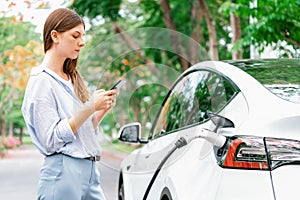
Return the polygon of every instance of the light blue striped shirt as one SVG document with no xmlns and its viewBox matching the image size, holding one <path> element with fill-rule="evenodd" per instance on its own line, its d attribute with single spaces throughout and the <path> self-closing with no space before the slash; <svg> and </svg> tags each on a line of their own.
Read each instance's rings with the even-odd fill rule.
<svg viewBox="0 0 300 200">
<path fill-rule="evenodd" d="M 25 93 L 22 106 L 22 113 L 33 142 L 42 154 L 46 156 L 56 152 L 65 154 L 73 157 L 82 158 L 93 156 L 100 155 L 101 150 L 97 136 L 99 132 L 98 128 L 95 129 L 92 122 L 92 116 L 90 116 L 74 135 L 68 121 L 69 117 L 70 118 L 84 107 L 84 104 L 78 99 L 73 90 L 72 85 L 68 85 L 68 83 L 48 68 L 39 66 L 32 69 Z"/>
</svg>

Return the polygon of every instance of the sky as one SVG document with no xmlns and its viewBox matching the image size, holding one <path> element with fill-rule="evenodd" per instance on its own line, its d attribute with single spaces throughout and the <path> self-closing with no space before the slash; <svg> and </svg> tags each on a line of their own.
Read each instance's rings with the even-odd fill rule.
<svg viewBox="0 0 300 200">
<path fill-rule="evenodd" d="M 12 15 L 18 16 L 18 13 L 22 13 L 24 21 L 28 21 L 37 26 L 36 31 L 37 32 L 41 34 L 42 34 L 43 26 L 46 19 L 49 14 L 55 9 L 59 7 L 64 7 L 63 2 L 64 4 L 64 0 L 49 0 L 49 8 L 36 9 L 36 7 L 42 3 L 44 1 L 40 0 L 30 0 L 31 4 L 31 8 L 28 8 L 28 3 L 26 3 L 26 0 L 0 0 L 0 17 L 6 16 L 7 17 L 14 16 Z"/>
</svg>

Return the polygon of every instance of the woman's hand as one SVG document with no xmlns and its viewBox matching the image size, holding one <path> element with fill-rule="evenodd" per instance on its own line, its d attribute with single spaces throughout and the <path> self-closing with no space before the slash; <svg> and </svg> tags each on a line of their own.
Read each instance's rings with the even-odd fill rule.
<svg viewBox="0 0 300 200">
<path fill-rule="evenodd" d="M 111 90 L 106 91 L 102 89 L 95 91 L 94 95 L 93 104 L 94 102 L 94 107 L 95 111 L 106 110 L 108 110 L 115 106 L 116 102 L 116 98 L 118 94 L 118 90 L 117 89 Z"/>
<path fill-rule="evenodd" d="M 86 120 L 88 117 L 94 114 L 93 119 L 94 128 L 98 125 L 105 115 L 116 103 L 116 98 L 118 94 L 118 90 L 114 89 L 116 90 L 111 90 L 107 91 L 103 90 L 98 90 L 94 92 L 93 99 L 92 99 L 87 103 L 85 108 L 69 119 L 68 121 L 73 132 L 75 134 L 77 131 Z"/>
</svg>

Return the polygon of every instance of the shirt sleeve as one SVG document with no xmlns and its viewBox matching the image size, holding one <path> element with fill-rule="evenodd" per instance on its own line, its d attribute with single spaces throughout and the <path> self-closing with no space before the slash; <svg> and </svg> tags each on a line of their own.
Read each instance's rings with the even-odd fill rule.
<svg viewBox="0 0 300 200">
<path fill-rule="evenodd" d="M 38 141 L 43 148 L 44 148 L 45 154 L 50 154 L 55 152 L 67 143 L 72 142 L 75 138 L 75 137 L 69 124 L 67 119 L 60 119 L 57 112 L 58 112 L 53 104 L 45 100 L 39 99 L 31 103 L 30 110 L 30 122 L 34 128 L 34 133 L 38 139 Z"/>
<path fill-rule="evenodd" d="M 30 94 L 26 95 L 24 100 L 22 110 L 24 118 L 28 128 L 33 140 L 33 142 L 44 155 L 49 155 L 58 151 L 62 147 L 68 143 L 72 142 L 76 138 L 68 122 L 68 119 L 62 119 L 59 117 L 58 108 L 55 99 L 53 95 L 51 95 L 51 91 L 44 88 L 31 88 L 34 90 L 29 92 Z"/>
</svg>

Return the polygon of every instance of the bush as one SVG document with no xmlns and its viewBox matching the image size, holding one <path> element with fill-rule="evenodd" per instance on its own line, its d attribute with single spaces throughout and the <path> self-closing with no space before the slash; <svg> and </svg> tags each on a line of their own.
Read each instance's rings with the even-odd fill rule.
<svg viewBox="0 0 300 200">
<path fill-rule="evenodd" d="M 5 138 L 3 143 L 4 147 L 8 149 L 12 149 L 19 146 L 21 143 L 19 139 L 12 136 L 7 136 L 9 137 Z"/>
<path fill-rule="evenodd" d="M 22 144 L 21 143 L 19 139 L 15 137 L 11 136 L 9 136 L 5 138 L 0 137 L 0 160 L 4 155 L 5 157 L 5 153 L 7 149 L 12 149 L 17 147 Z"/>
</svg>

